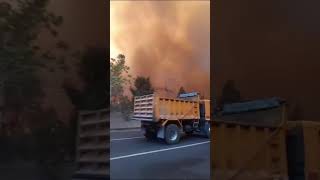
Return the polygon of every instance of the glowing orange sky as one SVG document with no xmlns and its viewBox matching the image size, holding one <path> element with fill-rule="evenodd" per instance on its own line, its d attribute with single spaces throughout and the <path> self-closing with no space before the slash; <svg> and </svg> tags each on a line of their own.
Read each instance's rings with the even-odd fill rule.
<svg viewBox="0 0 320 180">
<path fill-rule="evenodd" d="M 130 73 L 135 76 L 139 75 L 144 76 L 150 76 L 153 85 L 157 87 L 166 87 L 171 89 L 176 92 L 180 86 L 184 86 L 188 91 L 199 91 L 209 97 L 210 95 L 210 84 L 209 80 L 210 64 L 210 1 L 115 1 L 111 1 L 110 6 L 110 53 L 111 57 L 116 57 L 119 53 L 123 53 L 126 57 L 127 63 L 131 68 Z"/>
</svg>

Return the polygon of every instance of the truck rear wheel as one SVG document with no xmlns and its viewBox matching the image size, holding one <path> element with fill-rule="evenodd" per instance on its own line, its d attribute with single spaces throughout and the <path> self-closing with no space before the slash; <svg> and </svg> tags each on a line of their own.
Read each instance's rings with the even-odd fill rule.
<svg viewBox="0 0 320 180">
<path fill-rule="evenodd" d="M 180 140 L 181 135 L 179 127 L 175 124 L 170 124 L 166 127 L 165 132 L 165 140 L 167 144 L 175 144 L 179 142 Z"/>
<path fill-rule="evenodd" d="M 209 138 L 210 138 L 210 129 L 211 131 L 210 127 L 210 123 L 208 122 L 206 122 L 204 128 L 204 132 L 206 137 Z"/>
</svg>

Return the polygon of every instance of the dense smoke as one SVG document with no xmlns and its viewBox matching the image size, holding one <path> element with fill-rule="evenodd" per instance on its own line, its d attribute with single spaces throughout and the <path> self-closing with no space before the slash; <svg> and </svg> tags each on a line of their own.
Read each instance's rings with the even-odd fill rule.
<svg viewBox="0 0 320 180">
<path fill-rule="evenodd" d="M 262 2 L 245 0 L 243 1 L 222 1 L 215 6 L 217 10 L 215 22 L 215 37 L 214 62 L 216 78 L 216 85 L 219 95 L 224 82 L 229 79 L 235 80 L 236 85 L 244 99 L 253 99 L 267 97 L 278 96 L 284 98 L 288 101 L 290 111 L 295 113 L 300 111 L 300 115 L 290 118 L 312 120 L 318 120 L 320 113 L 318 106 L 320 100 L 320 96 L 319 92 L 320 88 L 319 80 L 320 74 L 320 66 L 319 62 L 320 54 L 319 48 L 320 36 L 320 24 L 319 20 L 320 14 L 318 9 L 320 2 L 317 1 L 299 2 L 295 0 L 291 1 L 266 1 Z"/>
<path fill-rule="evenodd" d="M 133 76 L 150 76 L 153 85 L 157 88 L 167 88 L 174 91 L 178 91 L 178 87 L 182 86 L 188 91 L 198 91 L 208 97 L 210 96 L 210 81 L 209 83 L 210 64 L 210 1 L 138 1 L 130 2 L 118 1 L 120 2 L 113 1 L 111 4 L 111 49 L 118 49 L 119 53 L 125 54 Z"/>
<path fill-rule="evenodd" d="M 105 33 L 107 24 L 104 24 L 105 20 L 105 9 L 103 1 L 97 1 L 93 2 L 85 0 L 71 0 L 67 1 L 63 0 L 51 0 L 48 9 L 56 14 L 56 15 L 63 16 L 64 21 L 62 25 L 58 30 L 59 34 L 58 39 L 61 40 L 66 41 L 70 48 L 69 53 L 79 50 L 84 50 L 88 46 L 92 46 L 105 47 L 106 42 Z M 69 98 L 65 93 L 62 87 L 63 82 L 66 78 L 68 82 L 72 82 L 73 86 L 78 89 L 83 86 L 82 82 L 77 73 L 77 66 L 78 60 L 69 58 L 66 61 L 70 70 L 66 72 L 55 71 L 57 72 L 51 72 L 45 69 L 41 72 L 40 76 L 44 90 L 46 96 L 44 100 L 44 107 L 46 108 L 53 107 L 56 111 L 60 120 L 67 121 L 71 118 L 71 113 L 75 109 Z M 43 49 L 47 49 L 52 50 L 55 46 L 55 41 L 45 33 L 42 33 L 39 38 L 39 43 Z"/>
</svg>

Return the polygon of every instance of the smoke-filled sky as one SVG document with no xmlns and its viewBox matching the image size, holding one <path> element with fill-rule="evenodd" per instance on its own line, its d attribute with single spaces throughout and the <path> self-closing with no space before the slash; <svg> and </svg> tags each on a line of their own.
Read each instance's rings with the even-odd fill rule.
<svg viewBox="0 0 320 180">
<path fill-rule="evenodd" d="M 105 32 L 107 28 L 106 17 L 106 13 L 105 2 L 102 0 L 93 1 L 83 0 L 51 0 L 48 9 L 49 11 L 53 11 L 56 15 L 61 15 L 64 19 L 62 26 L 58 29 L 59 33 L 59 39 L 66 41 L 69 45 L 72 51 L 78 50 L 82 50 L 87 46 L 92 46 L 105 47 L 107 43 Z M 65 93 L 62 87 L 62 84 L 65 78 L 72 82 L 74 87 L 79 86 L 82 84 L 78 76 L 76 69 L 76 63 L 78 62 L 73 59 L 66 59 L 71 71 L 66 72 L 59 72 L 61 71 L 51 72 L 44 70 L 40 76 L 43 84 L 46 97 L 43 104 L 47 107 L 53 107 L 56 111 L 60 120 L 67 121 L 71 118 L 70 113 L 74 108 L 69 98 Z M 40 37 L 41 48 L 54 48 L 55 42 L 44 33 Z"/>
<path fill-rule="evenodd" d="M 320 95 L 320 48 L 320 20 L 319 1 L 308 1 L 288 0 L 280 1 L 276 0 L 264 1 L 244 0 L 240 1 L 234 0 L 224 0 L 216 4 L 215 8 L 217 17 L 214 21 L 215 28 L 214 66 L 216 79 L 216 86 L 220 93 L 224 82 L 229 79 L 235 80 L 237 86 L 244 98 L 248 99 L 252 99 L 264 97 L 279 96 L 287 99 L 292 111 L 298 111 L 293 108 L 296 106 L 300 107 L 301 118 L 309 120 L 319 120 L 320 113 L 319 109 Z"/>
<path fill-rule="evenodd" d="M 120 53 L 124 54 L 131 69 L 130 73 L 135 76 L 150 76 L 151 81 L 156 88 L 166 88 L 176 91 L 181 85 L 188 91 L 197 91 L 205 95 L 205 97 L 210 97 L 210 13 L 210 1 L 111 1 L 110 24 L 110 51 L 111 57 L 115 57 Z"/>
</svg>

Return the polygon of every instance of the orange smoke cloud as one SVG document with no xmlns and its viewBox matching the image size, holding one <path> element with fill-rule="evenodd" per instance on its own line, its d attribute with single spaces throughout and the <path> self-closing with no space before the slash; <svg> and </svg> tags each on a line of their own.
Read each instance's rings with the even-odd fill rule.
<svg viewBox="0 0 320 180">
<path fill-rule="evenodd" d="M 128 64 L 131 68 L 131 74 L 135 76 L 149 76 L 152 82 L 155 87 L 165 87 L 172 90 L 177 91 L 180 86 L 182 86 L 189 91 L 197 91 L 202 93 L 206 97 L 210 97 L 210 35 L 210 1 L 137 1 L 126 2 L 122 1 L 111 1 L 111 14 L 110 25 L 111 35 L 111 56 L 115 56 L 118 53 L 123 53 L 126 57 Z"/>
</svg>

